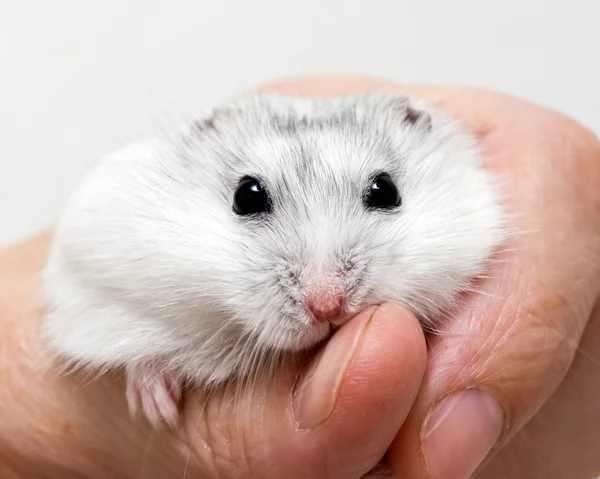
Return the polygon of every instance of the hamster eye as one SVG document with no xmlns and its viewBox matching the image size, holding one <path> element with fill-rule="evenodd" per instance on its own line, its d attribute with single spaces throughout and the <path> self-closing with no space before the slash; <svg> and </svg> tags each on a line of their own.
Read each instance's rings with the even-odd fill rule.
<svg viewBox="0 0 600 479">
<path fill-rule="evenodd" d="M 238 215 L 247 215 L 261 213 L 269 213 L 271 210 L 271 201 L 266 191 L 257 179 L 250 177 L 243 177 L 239 183 L 234 194 L 233 209 Z"/>
<path fill-rule="evenodd" d="M 367 190 L 363 201 L 365 206 L 369 208 L 386 209 L 397 207 L 401 205 L 401 198 L 397 188 L 391 178 L 387 173 L 381 173 L 375 177 Z"/>
</svg>

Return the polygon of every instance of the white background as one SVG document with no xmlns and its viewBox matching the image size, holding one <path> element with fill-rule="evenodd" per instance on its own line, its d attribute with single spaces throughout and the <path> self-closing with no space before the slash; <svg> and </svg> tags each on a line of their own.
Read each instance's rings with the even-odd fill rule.
<svg viewBox="0 0 600 479">
<path fill-rule="evenodd" d="M 132 139 L 150 134 L 166 119 L 205 106 L 262 82 L 295 75 L 359 73 L 410 82 L 469 84 L 502 90 L 559 109 L 600 132 L 600 26 L 600 0 L 366 0 L 362 1 L 322 0 L 169 0 L 106 0 L 100 1 L 65 0 L 1 1 L 0 23 L 0 244 L 12 242 L 51 224 L 82 175 L 100 156 Z"/>
</svg>

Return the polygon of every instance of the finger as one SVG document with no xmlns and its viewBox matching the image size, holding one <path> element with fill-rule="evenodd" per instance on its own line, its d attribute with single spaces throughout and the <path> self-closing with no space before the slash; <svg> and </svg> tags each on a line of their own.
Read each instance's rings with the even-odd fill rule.
<svg viewBox="0 0 600 479">
<path fill-rule="evenodd" d="M 501 116 L 496 127 L 485 139 L 490 166 L 512 180 L 507 187 L 510 211 L 518 213 L 517 229 L 529 227 L 532 231 L 511 237 L 488 279 L 477 286 L 484 294 L 465 299 L 461 312 L 442 327 L 443 332 L 431 341 L 428 368 L 421 391 L 409 416 L 388 456 L 398 477 L 468 478 L 487 457 L 510 439 L 540 408 L 561 382 L 572 361 L 600 288 L 598 218 L 600 195 L 595 185 L 600 184 L 600 149 L 597 141 L 584 130 L 558 115 L 512 102 L 519 111 L 520 123 Z"/>
<path fill-rule="evenodd" d="M 293 478 L 308 477 L 357 479 L 369 471 L 384 455 L 408 413 L 419 388 L 426 363 L 426 347 L 421 328 L 413 316 L 399 306 L 384 305 L 368 309 L 340 328 L 303 372 L 295 388 L 294 384 L 297 374 L 284 374 L 262 390 L 243 396 L 233 403 L 235 392 L 224 390 L 206 400 L 200 393 L 191 398 L 186 409 L 187 432 L 196 456 L 213 477 L 230 477 Z"/>
</svg>

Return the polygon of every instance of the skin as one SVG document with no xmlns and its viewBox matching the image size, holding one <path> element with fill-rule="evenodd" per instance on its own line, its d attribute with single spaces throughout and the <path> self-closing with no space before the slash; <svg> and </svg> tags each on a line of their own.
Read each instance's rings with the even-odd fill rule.
<svg viewBox="0 0 600 479">
<path fill-rule="evenodd" d="M 386 453 L 396 477 L 432 477 L 467 478 L 486 453 L 447 437 L 436 436 L 435 444 L 443 459 L 426 456 L 425 429 L 432 426 L 432 408 L 454 391 L 488 391 L 501 416 L 491 429 L 473 429 L 481 418 L 475 414 L 453 431 L 475 431 L 475 445 L 491 440 L 495 447 L 480 469 L 478 477 L 494 479 L 543 477 L 562 478 L 595 477 L 600 474 L 600 455 L 596 454 L 600 435 L 600 301 L 600 142 L 590 131 L 561 114 L 497 93 L 450 87 L 401 86 L 367 78 L 309 78 L 263 86 L 263 90 L 318 96 L 337 95 L 375 89 L 405 92 L 437 103 L 480 136 L 488 164 L 504 178 L 506 201 L 517 226 L 488 275 L 464 301 L 439 333 L 426 341 L 416 320 L 404 309 L 389 304 L 367 310 L 342 327 L 309 364 L 293 363 L 271 382 L 260 383 L 239 397 L 227 386 L 209 396 L 198 390 L 185 395 L 182 435 L 151 431 L 143 422 L 128 420 L 122 375 L 113 372 L 97 378 L 59 374 L 45 359 L 38 335 L 42 312 L 37 305 L 36 276 L 44 264 L 51 235 L 48 231 L 0 253 L 0 477 L 58 478 L 273 477 L 360 478 Z"/>
</svg>

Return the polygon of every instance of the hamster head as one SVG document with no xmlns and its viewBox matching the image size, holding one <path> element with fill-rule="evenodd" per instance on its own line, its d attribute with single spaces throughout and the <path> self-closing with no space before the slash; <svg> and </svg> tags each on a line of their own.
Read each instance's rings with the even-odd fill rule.
<svg viewBox="0 0 600 479">
<path fill-rule="evenodd" d="M 77 203 L 86 211 L 85 225 L 66 219 L 64 225 L 77 239 L 77 248 L 64 248 L 63 257 L 79 275 L 82 284 L 93 285 L 136 317 L 138 334 L 150 319 L 172 340 L 166 350 L 187 350 L 204 365 L 229 360 L 227 371 L 247 363 L 256 349 L 298 351 L 322 341 L 337 326 L 367 306 L 387 301 L 408 305 L 424 323 L 431 322 L 482 269 L 499 241 L 502 221 L 498 191 L 492 174 L 484 168 L 474 138 L 428 105 L 413 102 L 402 96 L 368 94 L 325 100 L 258 95 L 223 105 L 209 116 L 192 124 L 149 157 L 130 157 L 116 169 L 106 162 L 103 177 L 83 190 Z"/>
<path fill-rule="evenodd" d="M 204 176 L 205 187 L 214 197 L 209 223 L 222 225 L 220 247 L 211 251 L 222 268 L 209 272 L 223 279 L 215 292 L 225 308 L 256 335 L 258 342 L 280 349 L 301 349 L 325 338 L 333 328 L 366 306 L 389 300 L 406 304 L 425 321 L 431 321 L 482 268 L 497 242 L 500 225 L 499 203 L 493 179 L 483 168 L 474 141 L 453 122 L 442 118 L 429 107 L 410 104 L 406 97 L 367 95 L 324 101 L 269 96 L 251 98 L 216 113 L 210 121 L 197 123 L 185 153 L 192 175 Z"/>
</svg>

